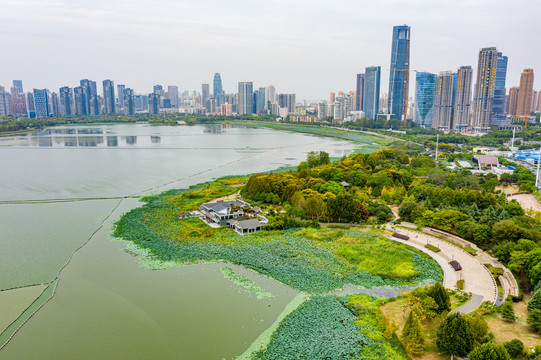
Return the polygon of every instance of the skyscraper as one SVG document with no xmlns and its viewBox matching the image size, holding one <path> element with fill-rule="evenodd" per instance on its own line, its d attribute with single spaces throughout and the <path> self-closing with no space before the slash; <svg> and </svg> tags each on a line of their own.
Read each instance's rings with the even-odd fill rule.
<svg viewBox="0 0 541 360">
<path fill-rule="evenodd" d="M 471 66 L 461 66 L 458 70 L 457 74 L 455 99 L 453 121 L 453 129 L 461 131 L 467 129 L 470 124 L 471 94 L 473 71 Z"/>
<path fill-rule="evenodd" d="M 515 116 L 519 113 L 517 111 L 518 107 L 518 103 L 519 87 L 511 87 L 509 91 L 508 109 L 507 110 L 508 114 L 511 115 Z"/>
<path fill-rule="evenodd" d="M 365 117 L 369 118 L 376 119 L 379 108 L 380 85 L 381 69 L 379 65 L 374 67 L 367 67 L 365 70 L 365 77 L 364 92 L 363 97 Z"/>
<path fill-rule="evenodd" d="M 280 108 L 287 108 L 288 113 L 289 112 L 295 112 L 295 106 L 296 102 L 295 98 L 295 94 L 279 94 L 278 99 L 278 104 Z"/>
<path fill-rule="evenodd" d="M 364 79 L 365 75 L 361 73 L 362 74 L 357 74 L 356 84 L 355 99 L 355 111 L 359 111 L 363 110 L 363 105 L 364 85 Z"/>
<path fill-rule="evenodd" d="M 477 72 L 477 77 L 474 94 L 473 105 L 473 112 L 472 127 L 474 131 L 488 131 L 492 112 L 492 102 L 494 98 L 494 91 L 496 75 L 498 55 L 498 50 L 494 47 L 490 47 L 488 48 L 482 48 L 479 53 Z"/>
<path fill-rule="evenodd" d="M 124 113 L 124 109 L 125 103 L 124 105 L 125 96 L 124 91 L 125 93 L 126 86 L 124 85 L 117 85 L 117 95 L 118 101 L 117 112 L 122 113 Z"/>
<path fill-rule="evenodd" d="M 59 89 L 60 97 L 60 112 L 61 116 L 68 117 L 73 116 L 74 114 L 74 100 L 73 89 L 68 87 L 69 86 L 64 86 Z"/>
<path fill-rule="evenodd" d="M 149 114 L 157 116 L 160 112 L 160 94 L 156 92 L 149 94 L 148 99 L 148 106 Z"/>
<path fill-rule="evenodd" d="M 436 78 L 434 102 L 433 124 L 432 127 L 439 130 L 449 130 L 453 129 L 453 111 L 456 75 L 451 71 L 440 72 L 440 73 Z"/>
<path fill-rule="evenodd" d="M 6 92 L 4 88 L 0 86 L 0 116 L 3 116 L 12 115 L 12 100 L 11 102 L 12 95 L 8 92 Z"/>
<path fill-rule="evenodd" d="M 258 88 L 260 89 L 254 91 L 253 99 L 254 109 L 254 113 L 259 115 L 264 113 L 265 107 L 265 88 Z"/>
<path fill-rule="evenodd" d="M 135 115 L 135 98 L 133 89 L 129 88 L 124 88 L 123 91 L 124 114 L 127 115 L 132 116 L 130 115 Z"/>
<path fill-rule="evenodd" d="M 49 105 L 48 93 L 47 89 L 33 89 L 35 109 L 35 113 L 36 117 L 40 118 L 43 117 L 48 117 L 50 112 Z"/>
<path fill-rule="evenodd" d="M 407 114 L 408 104 L 409 78 L 410 44 L 410 27 L 406 25 L 393 27 L 392 48 L 390 67 L 389 94 L 388 107 L 392 119 L 405 120 Z"/>
<path fill-rule="evenodd" d="M 239 115 L 247 115 L 252 114 L 253 108 L 253 82 L 238 82 L 238 92 L 239 96 L 238 105 L 238 111 Z M 216 92 L 216 86 L 215 89 Z"/>
<path fill-rule="evenodd" d="M 221 78 L 220 73 L 215 73 L 213 81 L 213 95 L 216 100 L 216 103 L 217 107 L 221 108 L 221 106 L 224 102 L 224 92 L 222 86 L 222 82 Z"/>
<path fill-rule="evenodd" d="M 115 101 L 114 82 L 111 80 L 103 80 L 103 92 L 104 96 L 105 114 L 113 114 L 116 112 L 115 109 Z"/>
<path fill-rule="evenodd" d="M 494 98 L 492 104 L 492 115 L 500 115 L 504 114 L 505 101 L 506 89 L 506 75 L 507 71 L 508 57 L 503 55 L 502 52 L 498 52 L 497 65 L 495 81 L 494 92 Z"/>
<path fill-rule="evenodd" d="M 171 103 L 171 107 L 175 108 L 179 108 L 179 101 L 178 86 L 168 86 L 168 89 L 167 96 Z"/>
<path fill-rule="evenodd" d="M 13 86 L 18 88 L 19 89 L 19 93 L 23 93 L 23 84 L 22 80 L 13 80 Z"/>
<path fill-rule="evenodd" d="M 434 100 L 436 75 L 428 72 L 418 72 L 416 75 L 416 85 L 414 115 L 414 120 L 417 125 L 424 128 L 432 128 Z"/>
<path fill-rule="evenodd" d="M 49 94 L 49 103 L 50 101 L 49 110 L 49 116 L 59 116 L 61 115 L 59 98 L 57 93 L 53 92 Z"/>
<path fill-rule="evenodd" d="M 265 106 L 268 111 L 272 114 L 272 110 L 274 104 L 275 105 L 277 100 L 276 99 L 276 91 L 274 85 L 270 85 L 265 88 Z"/>
<path fill-rule="evenodd" d="M 209 96 L 209 84 L 202 84 L 201 102 L 202 106 L 205 107 L 206 107 L 206 102 Z"/>
<path fill-rule="evenodd" d="M 520 85 L 518 94 L 517 107 L 517 116 L 529 116 L 532 108 L 534 74 L 533 69 L 524 69 L 521 75 L 520 81 Z"/>
</svg>

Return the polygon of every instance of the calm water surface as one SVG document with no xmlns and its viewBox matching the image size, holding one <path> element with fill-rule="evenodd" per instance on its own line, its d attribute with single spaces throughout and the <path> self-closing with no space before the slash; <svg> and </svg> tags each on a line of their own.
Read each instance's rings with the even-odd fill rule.
<svg viewBox="0 0 541 360">
<path fill-rule="evenodd" d="M 125 243 L 110 240 L 111 226 L 124 212 L 141 205 L 136 198 L 116 199 L 120 197 L 159 192 L 171 188 L 185 187 L 224 175 L 253 173 L 298 164 L 309 151 L 326 150 L 333 156 L 344 156 L 355 149 L 349 142 L 300 134 L 265 129 L 212 125 L 185 127 L 168 127 L 129 124 L 123 125 L 58 127 L 25 136 L 0 138 L 0 209 L 0 290 L 50 282 L 76 249 L 86 243 L 61 273 L 57 294 L 22 327 L 0 353 L 2 359 L 38 358 L 43 359 L 114 359 L 123 358 L 146 359 L 230 359 L 241 354 L 275 319 L 297 292 L 277 282 L 240 267 L 233 268 L 272 293 L 275 297 L 261 300 L 224 278 L 218 269 L 224 264 L 203 264 L 158 271 L 147 270 L 138 266 L 137 259 L 124 251 Z M 39 199 L 93 199 L 92 201 L 32 203 Z M 28 301 L 27 291 L 20 301 Z M 19 315 L 7 313 L 2 318 Z"/>
</svg>

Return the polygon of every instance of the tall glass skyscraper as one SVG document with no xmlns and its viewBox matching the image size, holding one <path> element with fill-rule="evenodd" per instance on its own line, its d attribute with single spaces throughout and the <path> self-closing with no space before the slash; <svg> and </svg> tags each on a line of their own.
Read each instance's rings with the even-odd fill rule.
<svg viewBox="0 0 541 360">
<path fill-rule="evenodd" d="M 393 27 L 392 48 L 390 71 L 388 108 L 392 119 L 404 120 L 406 118 L 408 106 L 409 76 L 410 44 L 410 27 L 406 25 Z"/>
<path fill-rule="evenodd" d="M 108 114 L 114 114 L 115 112 L 115 101 L 114 82 L 111 80 L 103 80 L 102 84 L 103 84 L 104 103 L 105 107 L 105 113 Z"/>
<path fill-rule="evenodd" d="M 364 81 L 365 75 L 361 73 L 362 74 L 357 74 L 356 82 L 355 103 L 355 111 L 359 111 L 363 110 L 363 105 L 364 85 Z"/>
<path fill-rule="evenodd" d="M 239 96 L 238 107 L 238 111 L 239 115 L 248 115 L 253 113 L 253 82 L 238 82 L 238 92 Z"/>
<path fill-rule="evenodd" d="M 415 107 L 414 116 L 414 120 L 417 125 L 424 128 L 429 128 L 432 126 L 434 101 L 436 75 L 428 72 L 418 72 L 416 75 Z"/>
<path fill-rule="evenodd" d="M 508 60 L 508 56 L 503 56 L 502 52 L 498 52 L 497 64 L 495 81 L 494 90 L 494 97 L 492 103 L 492 115 L 499 115 L 504 114 L 505 101 L 506 89 L 506 77 Z"/>
<path fill-rule="evenodd" d="M 378 65 L 374 67 L 368 67 L 365 69 L 364 90 L 363 98 L 364 100 L 364 110 L 366 118 L 376 119 L 379 108 L 380 85 L 381 69 Z"/>
<path fill-rule="evenodd" d="M 49 109 L 49 105 L 48 92 L 46 89 L 33 89 L 34 100 L 36 117 L 40 118 L 43 117 L 48 117 L 52 109 Z"/>
<path fill-rule="evenodd" d="M 221 78 L 220 73 L 215 73 L 213 83 L 213 95 L 216 100 L 216 106 L 219 107 L 224 103 L 224 92 L 222 86 L 222 82 Z"/>
</svg>

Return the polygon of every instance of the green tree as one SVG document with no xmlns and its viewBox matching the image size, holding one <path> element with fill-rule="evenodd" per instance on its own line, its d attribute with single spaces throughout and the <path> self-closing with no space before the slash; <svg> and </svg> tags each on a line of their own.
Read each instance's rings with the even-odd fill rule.
<svg viewBox="0 0 541 360">
<path fill-rule="evenodd" d="M 488 342 L 474 349 L 469 355 L 469 360 L 509 360 L 511 359 L 505 347 L 501 344 L 497 345 L 491 342 Z"/>
<path fill-rule="evenodd" d="M 480 316 L 475 316 L 471 317 L 466 317 L 467 322 L 474 339 L 474 346 L 478 346 L 483 343 L 486 342 L 489 331 L 489 327 L 486 321 Z"/>
<path fill-rule="evenodd" d="M 527 322 L 530 326 L 533 331 L 537 332 L 541 332 L 541 310 L 539 309 L 534 309 L 530 311 L 529 312 Z"/>
<path fill-rule="evenodd" d="M 318 159 L 319 165 L 323 165 L 331 163 L 330 162 L 330 158 L 328 153 L 323 151 L 320 151 L 318 155 Z"/>
<path fill-rule="evenodd" d="M 503 344 L 510 356 L 516 357 L 523 354 L 524 350 L 524 344 L 518 339 L 514 339 L 510 341 Z"/>
<path fill-rule="evenodd" d="M 514 322 L 516 319 L 514 309 L 512 304 L 511 301 L 505 301 L 501 308 L 500 307 L 502 317 L 504 320 Z"/>
<path fill-rule="evenodd" d="M 437 332 L 436 344 L 440 352 L 447 355 L 465 357 L 472 349 L 474 341 L 472 333 L 464 316 L 457 312 L 448 315 L 440 325 Z"/>
<path fill-rule="evenodd" d="M 527 305 L 527 310 L 530 312 L 534 310 L 535 309 L 541 310 L 541 290 L 537 290 L 535 291 L 534 291 Z"/>
<path fill-rule="evenodd" d="M 434 299 L 438 307 L 436 311 L 439 315 L 440 314 L 446 311 L 450 311 L 451 307 L 450 297 L 446 290 L 440 282 L 437 282 L 436 284 L 430 287 L 427 294 Z"/>
<path fill-rule="evenodd" d="M 411 216 L 413 211 L 418 207 L 417 203 L 410 201 L 405 201 L 400 207 L 398 213 L 400 217 L 410 221 L 414 220 Z"/>
<path fill-rule="evenodd" d="M 404 347 L 409 354 L 416 356 L 422 355 L 424 351 L 425 338 L 419 320 L 415 315 L 413 311 L 411 311 L 404 325 L 401 336 L 401 340 Z"/>
</svg>

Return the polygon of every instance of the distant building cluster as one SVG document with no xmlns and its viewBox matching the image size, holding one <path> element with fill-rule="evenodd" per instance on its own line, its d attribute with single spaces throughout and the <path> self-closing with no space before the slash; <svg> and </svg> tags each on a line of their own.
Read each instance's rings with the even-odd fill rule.
<svg viewBox="0 0 541 360">
<path fill-rule="evenodd" d="M 12 115 L 20 117 L 77 116 L 98 116 L 110 114 L 133 115 L 143 113 L 154 115 L 171 112 L 201 115 L 272 115 L 293 121 L 307 122 L 330 121 L 334 123 L 341 123 L 362 118 L 394 120 L 412 120 L 420 127 L 449 131 L 482 133 L 494 128 L 511 128 L 513 124 L 527 122 L 532 112 L 541 112 L 541 91 L 533 91 L 534 69 L 524 69 L 518 86 L 512 87 L 507 92 L 506 83 L 508 58 L 494 47 L 482 48 L 479 52 L 476 77 L 472 66 L 460 66 L 455 70 L 443 71 L 438 74 L 410 69 L 410 40 L 411 28 L 406 25 L 393 27 L 388 92 L 380 91 L 381 66 L 366 67 L 363 73 L 356 74 L 356 90 L 330 92 L 330 99 L 309 103 L 297 103 L 296 94 L 278 93 L 273 85 L 255 88 L 252 81 L 238 82 L 237 92 L 224 92 L 220 73 L 215 73 L 211 89 L 209 83 L 201 84 L 201 93 L 186 91 L 180 93 L 178 86 L 155 85 L 150 94 L 137 94 L 125 85 L 115 85 L 113 80 L 102 80 L 103 91 L 99 95 L 96 82 L 88 79 L 82 79 L 77 87 L 62 86 L 57 93 L 45 89 L 35 89 L 31 92 L 23 92 L 22 80 L 14 80 L 10 92 L 0 85 L 0 116 Z M 409 95 L 411 72 L 415 72 L 414 100 Z"/>
</svg>

